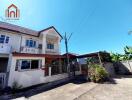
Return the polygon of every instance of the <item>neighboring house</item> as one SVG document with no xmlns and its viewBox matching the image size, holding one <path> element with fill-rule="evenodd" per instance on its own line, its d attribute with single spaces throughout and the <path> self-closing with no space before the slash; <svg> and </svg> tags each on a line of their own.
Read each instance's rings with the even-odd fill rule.
<svg viewBox="0 0 132 100">
<path fill-rule="evenodd" d="M 82 72 L 81 73 L 85 75 L 86 73 L 87 75 L 88 68 L 89 64 L 88 66 L 89 61 L 91 63 L 98 64 L 104 67 L 110 76 L 114 76 L 115 74 L 113 64 L 111 61 L 111 59 L 110 54 L 106 52 L 100 51 L 101 52 L 97 52 L 81 55 L 80 55 L 76 57 L 78 60 L 80 67 L 81 65 L 81 70 Z"/>
<path fill-rule="evenodd" d="M 64 58 L 65 57 L 60 55 L 60 43 L 62 39 L 62 37 L 58 31 L 52 26 L 41 31 L 36 31 L 22 27 L 3 22 L 0 22 L 0 86 L 3 87 L 9 86 L 12 87 L 15 82 L 16 82 L 24 87 L 26 87 L 38 84 L 45 83 L 61 79 L 66 78 L 68 75 L 66 71 L 67 70 L 66 66 L 61 65 L 62 63 L 57 62 L 58 64 L 56 67 L 54 63 L 54 65 L 52 69 L 50 64 L 54 60 L 63 62 Z M 55 61 L 53 62 L 56 63 Z"/>
</svg>

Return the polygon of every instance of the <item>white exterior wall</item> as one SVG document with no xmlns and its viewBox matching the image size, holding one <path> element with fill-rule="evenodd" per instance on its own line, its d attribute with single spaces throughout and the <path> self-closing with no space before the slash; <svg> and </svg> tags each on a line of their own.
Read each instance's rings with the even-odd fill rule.
<svg viewBox="0 0 132 100">
<path fill-rule="evenodd" d="M 15 52 L 19 52 L 20 48 L 21 35 L 13 33 L 13 32 L 6 31 L 0 30 L 0 35 L 5 35 L 10 37 L 9 40 L 9 41 L 8 45 L 11 46 L 12 51 L 11 49 L 12 53 L 13 52 L 17 51 Z"/>
<path fill-rule="evenodd" d="M 36 45 L 38 48 L 39 39 L 40 38 L 28 35 L 23 35 L 22 37 L 22 41 L 21 46 L 25 46 L 26 44 L 26 40 L 31 39 L 35 40 L 37 44 Z"/>
<path fill-rule="evenodd" d="M 39 69 L 33 69 L 32 71 L 32 69 L 28 71 L 15 71 L 16 64 L 16 60 L 19 59 L 42 59 L 42 66 L 46 65 L 45 64 L 45 58 L 41 57 L 34 57 L 36 58 L 32 57 L 13 57 L 11 63 L 12 61 L 9 75 L 8 86 L 11 86 L 12 88 L 13 83 L 16 81 L 18 84 L 23 86 L 24 87 L 28 87 L 30 86 L 39 84 L 44 83 L 51 82 L 53 81 L 62 79 L 68 77 L 68 74 L 61 74 L 50 76 L 45 76 L 44 71 L 45 70 Z"/>
<path fill-rule="evenodd" d="M 42 40 L 42 53 L 45 54 L 46 44 L 46 34 L 43 34 L 42 37 L 43 37 Z"/>
<path fill-rule="evenodd" d="M 16 60 L 19 59 L 42 59 L 42 63 L 44 66 L 45 60 L 46 59 L 39 57 L 34 57 L 36 58 L 30 57 L 13 57 L 11 63 L 12 61 L 9 75 L 8 86 L 12 86 L 15 80 L 18 84 L 23 85 L 23 87 L 27 87 L 33 85 L 42 83 L 41 82 L 41 78 L 44 77 L 44 70 L 38 69 L 33 69 L 32 71 L 32 69 L 28 71 L 15 71 L 16 64 Z"/>
<path fill-rule="evenodd" d="M 49 54 L 60 54 L 60 45 L 61 37 L 57 34 L 59 33 L 55 33 L 57 32 L 52 29 L 51 29 L 49 30 L 48 30 L 44 32 L 42 32 L 43 36 L 43 51 L 44 49 L 46 53 L 47 50 L 49 53 Z M 49 37 L 51 36 L 58 37 L 58 41 L 54 43 L 54 49 L 52 50 L 47 49 L 47 47 L 46 36 L 50 36 Z M 50 52 L 51 52 L 52 53 L 50 53 Z M 53 52 L 54 52 L 55 53 L 53 53 Z"/>
</svg>

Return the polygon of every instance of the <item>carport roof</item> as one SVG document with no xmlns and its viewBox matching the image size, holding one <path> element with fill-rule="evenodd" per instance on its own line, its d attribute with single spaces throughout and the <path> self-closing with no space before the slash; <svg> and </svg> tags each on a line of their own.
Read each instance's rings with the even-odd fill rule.
<svg viewBox="0 0 132 100">
<path fill-rule="evenodd" d="M 89 57 L 98 56 L 98 54 L 108 54 L 110 53 L 99 51 L 101 52 L 98 52 L 86 54 L 80 55 L 76 57 L 78 58 L 82 58 Z"/>
</svg>

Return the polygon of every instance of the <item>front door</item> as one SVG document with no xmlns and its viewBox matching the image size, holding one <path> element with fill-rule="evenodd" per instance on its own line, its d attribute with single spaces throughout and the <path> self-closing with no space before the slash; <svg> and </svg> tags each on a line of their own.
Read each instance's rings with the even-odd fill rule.
<svg viewBox="0 0 132 100">
<path fill-rule="evenodd" d="M 0 73 L 6 72 L 8 63 L 8 58 L 0 58 Z"/>
<path fill-rule="evenodd" d="M 0 88 L 4 88 L 6 84 L 6 75 L 8 62 L 8 58 L 0 58 Z"/>
</svg>

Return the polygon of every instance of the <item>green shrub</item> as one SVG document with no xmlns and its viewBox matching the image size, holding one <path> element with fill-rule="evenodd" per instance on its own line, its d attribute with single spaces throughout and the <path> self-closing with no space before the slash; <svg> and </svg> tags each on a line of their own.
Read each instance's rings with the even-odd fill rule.
<svg viewBox="0 0 132 100">
<path fill-rule="evenodd" d="M 92 64 L 92 66 L 91 64 L 88 70 L 88 75 L 89 79 L 93 82 L 101 82 L 105 81 L 108 77 L 108 74 L 104 67 L 101 66 L 96 64 Z"/>
</svg>

